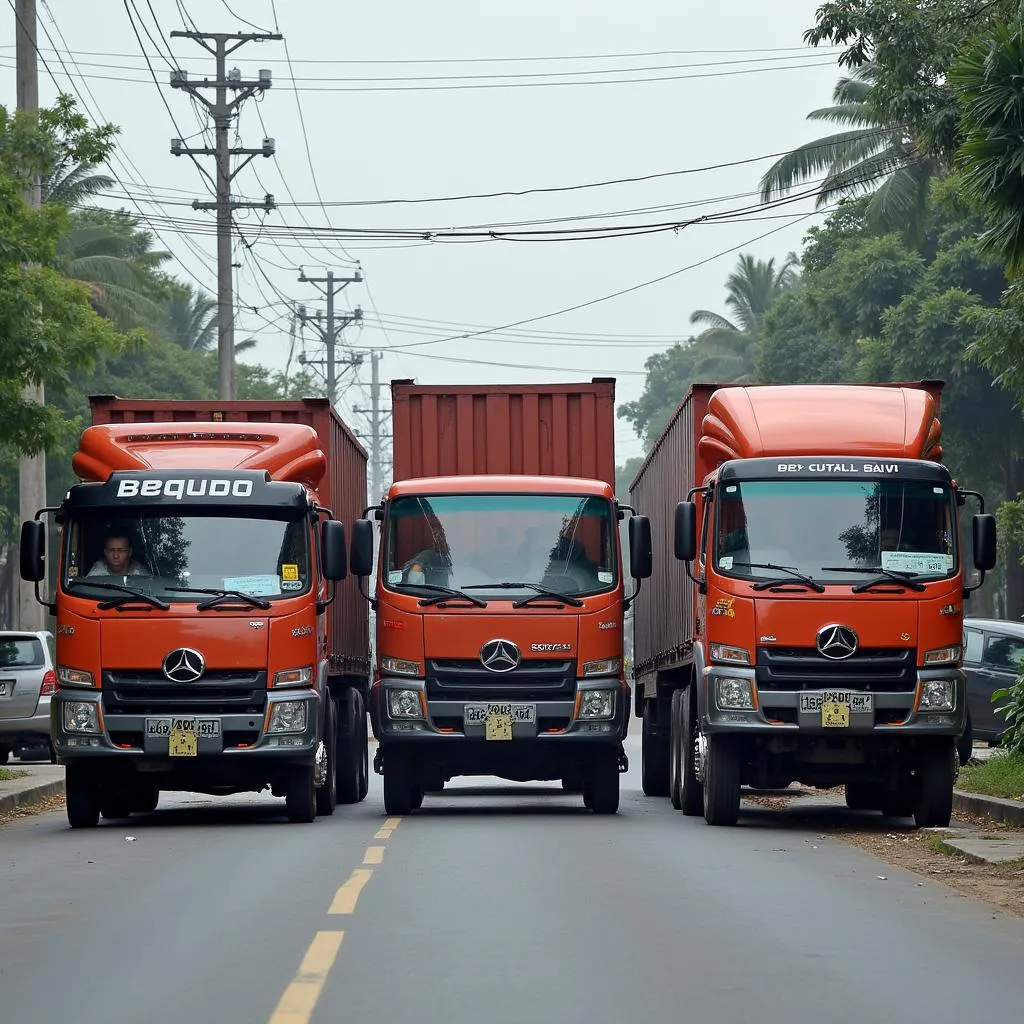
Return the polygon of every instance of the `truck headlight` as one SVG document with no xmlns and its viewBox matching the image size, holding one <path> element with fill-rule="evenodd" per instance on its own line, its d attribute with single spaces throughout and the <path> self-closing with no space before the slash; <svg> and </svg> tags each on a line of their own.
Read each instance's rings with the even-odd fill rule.
<svg viewBox="0 0 1024 1024">
<path fill-rule="evenodd" d="M 929 650 L 925 652 L 923 659 L 923 664 L 928 665 L 955 664 L 959 662 L 961 657 L 961 649 L 960 645 Z"/>
<path fill-rule="evenodd" d="M 69 701 L 62 706 L 64 732 L 72 733 L 97 734 L 101 732 L 98 713 L 98 704 L 94 702 L 80 701 Z"/>
<path fill-rule="evenodd" d="M 380 660 L 381 668 L 382 672 L 390 673 L 399 675 L 418 676 L 420 671 L 420 667 L 418 662 L 401 659 L 388 656 L 383 656 Z"/>
<path fill-rule="evenodd" d="M 307 708 L 309 701 L 289 701 L 276 702 L 272 705 L 269 723 L 267 729 L 267 733 L 296 733 L 305 731 L 307 722 Z"/>
<path fill-rule="evenodd" d="M 945 712 L 952 711 L 954 707 L 955 694 L 953 680 L 945 679 L 923 681 L 918 711 L 931 712 Z"/>
<path fill-rule="evenodd" d="M 587 690 L 582 692 L 579 707 L 578 718 L 582 720 L 595 720 L 611 718 L 614 710 L 614 691 L 609 689 Z"/>
<path fill-rule="evenodd" d="M 747 679 L 723 677 L 716 679 L 716 703 L 719 710 L 755 710 L 751 681 Z"/>
<path fill-rule="evenodd" d="M 621 670 L 622 666 L 622 657 L 616 657 L 592 661 L 584 663 L 582 670 L 583 676 L 598 676 L 618 674 Z"/>
<path fill-rule="evenodd" d="M 312 677 L 312 666 L 302 667 L 279 671 L 275 673 L 273 687 L 283 687 L 306 686 L 310 684 Z"/>
<path fill-rule="evenodd" d="M 745 649 L 733 646 L 718 644 L 710 644 L 710 656 L 712 661 L 746 665 L 750 664 L 750 657 L 749 652 Z"/>
<path fill-rule="evenodd" d="M 66 666 L 61 665 L 56 669 L 60 687 L 93 687 L 93 677 L 91 672 Z"/>
<path fill-rule="evenodd" d="M 420 719 L 424 718 L 420 695 L 420 691 L 411 689 L 390 689 L 386 691 L 389 717 L 393 719 Z"/>
</svg>

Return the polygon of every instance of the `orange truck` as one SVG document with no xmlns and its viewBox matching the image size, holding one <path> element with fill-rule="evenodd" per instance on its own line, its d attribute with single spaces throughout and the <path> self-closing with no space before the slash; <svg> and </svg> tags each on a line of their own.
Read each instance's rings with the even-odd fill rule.
<svg viewBox="0 0 1024 1024">
<path fill-rule="evenodd" d="M 392 382 L 394 482 L 383 501 L 352 527 L 352 574 L 369 578 L 375 571 L 376 648 L 369 717 L 379 743 L 374 767 L 383 776 L 386 813 L 406 814 L 454 776 L 493 775 L 515 781 L 559 780 L 597 814 L 618 811 L 620 774 L 628 768 L 623 744 L 630 716 L 630 691 L 623 672 L 623 615 L 632 597 L 626 595 L 620 535 L 629 507 L 617 503 L 614 491 L 614 380 L 596 379 L 591 383 L 505 386 L 418 386 L 409 380 Z M 628 520 L 630 571 L 637 580 L 650 575 L 650 522 L 634 513 Z M 379 560 L 374 564 L 374 535 L 379 528 Z"/>
<path fill-rule="evenodd" d="M 964 602 L 995 563 L 996 531 L 981 494 L 959 488 L 941 462 L 940 381 L 894 385 L 692 386 L 631 484 L 631 500 L 650 514 L 655 536 L 654 584 L 640 593 L 635 609 L 635 713 L 643 719 L 642 777 L 645 794 L 670 796 L 674 807 L 717 826 L 738 821 L 742 786 L 773 790 L 798 782 L 822 789 L 844 784 L 848 806 L 914 818 L 921 827 L 948 825 L 967 707 L 961 649 Z M 981 504 L 970 525 L 977 584 L 968 583 L 959 511 L 970 496 Z"/>
<path fill-rule="evenodd" d="M 303 823 L 365 798 L 369 777 L 366 710 L 370 664 L 367 608 L 354 578 L 347 578 L 345 530 L 366 504 L 366 452 L 324 399 L 260 402 L 135 401 L 99 395 L 91 399 L 92 423 L 83 433 L 72 463 L 77 479 L 58 508 L 43 509 L 21 528 L 21 573 L 56 618 L 57 691 L 51 700 L 51 736 L 59 762 L 65 764 L 67 816 L 72 827 L 93 827 L 101 815 L 113 819 L 155 809 L 161 790 L 218 794 L 270 790 L 283 799 L 289 820 Z M 60 526 L 55 593 L 41 596 L 48 515 Z"/>
</svg>

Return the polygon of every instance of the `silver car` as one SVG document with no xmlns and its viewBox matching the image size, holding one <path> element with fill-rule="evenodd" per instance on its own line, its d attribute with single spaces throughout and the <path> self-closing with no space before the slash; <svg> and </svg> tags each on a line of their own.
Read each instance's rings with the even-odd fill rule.
<svg viewBox="0 0 1024 1024">
<path fill-rule="evenodd" d="M 38 750 L 54 761 L 50 735 L 50 698 L 56 689 L 54 637 L 47 631 L 0 631 L 0 764 L 6 763 L 12 751 L 19 756 Z"/>
</svg>

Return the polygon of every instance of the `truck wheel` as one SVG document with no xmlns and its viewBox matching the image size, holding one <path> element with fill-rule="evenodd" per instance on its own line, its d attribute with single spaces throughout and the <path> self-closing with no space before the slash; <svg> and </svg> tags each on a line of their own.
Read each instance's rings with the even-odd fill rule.
<svg viewBox="0 0 1024 1024">
<path fill-rule="evenodd" d="M 569 793 L 578 794 L 583 792 L 583 782 L 581 776 L 574 774 L 564 777 L 561 781 L 562 788 L 564 792 Z"/>
<path fill-rule="evenodd" d="M 739 813 L 741 778 L 739 749 L 731 736 L 712 735 L 707 738 L 707 757 L 703 790 L 703 810 L 707 824 L 717 826 L 729 826 L 737 824 Z"/>
<path fill-rule="evenodd" d="M 67 818 L 71 828 L 93 828 L 97 826 L 100 814 L 100 795 L 99 788 L 94 778 L 87 772 L 78 767 L 69 765 L 66 770 L 65 779 L 65 793 Z"/>
<path fill-rule="evenodd" d="M 681 810 L 681 783 L 680 772 L 683 753 L 682 720 L 682 707 L 683 691 L 678 689 L 673 692 L 670 708 L 670 730 L 668 755 L 669 763 L 669 795 L 673 808 Z"/>
<path fill-rule="evenodd" d="M 955 747 L 952 740 L 922 749 L 918 763 L 918 779 L 919 785 L 916 805 L 913 812 L 916 825 L 920 828 L 948 826 L 952 815 L 952 801 L 955 778 Z"/>
<path fill-rule="evenodd" d="M 669 796 L 669 743 L 666 737 L 655 735 L 653 725 L 654 702 L 646 699 L 643 710 L 641 770 L 642 788 L 646 796 Z"/>
<path fill-rule="evenodd" d="M 322 740 L 324 745 L 326 760 L 326 771 L 324 784 L 316 789 L 316 811 L 319 816 L 332 816 L 337 804 L 337 749 L 338 745 L 336 701 L 328 691 L 326 702 L 324 727 Z"/>
<path fill-rule="evenodd" d="M 358 797 L 358 803 L 366 798 L 369 788 L 370 769 L 368 739 L 368 724 L 365 705 L 362 694 L 358 692 L 359 712 L 358 717 L 360 728 L 360 748 L 361 752 L 359 778 Z"/>
<path fill-rule="evenodd" d="M 150 813 L 156 810 L 159 802 L 160 790 L 155 787 L 146 787 L 138 793 L 132 804 L 132 811 L 138 813 Z"/>
<path fill-rule="evenodd" d="M 693 706 L 695 692 L 689 687 L 683 691 L 681 703 L 680 780 L 680 803 L 683 814 L 689 816 L 699 815 L 703 808 L 703 787 L 697 775 L 696 762 L 696 710 Z"/>
<path fill-rule="evenodd" d="M 619 772 L 617 758 L 605 757 L 597 760 L 591 766 L 584 781 L 584 795 L 585 803 L 595 814 L 615 814 L 618 810 L 620 798 Z"/>
<path fill-rule="evenodd" d="M 845 800 L 848 808 L 854 810 L 881 810 L 884 802 L 882 789 L 876 784 L 861 782 L 850 782 L 845 784 Z"/>
<path fill-rule="evenodd" d="M 128 797 L 122 795 L 114 797 L 107 797 L 102 799 L 100 805 L 101 814 L 104 819 L 115 820 L 129 818 L 133 811 L 132 803 Z"/>
<path fill-rule="evenodd" d="M 419 785 L 414 785 L 412 789 L 412 803 L 411 805 L 413 810 L 419 809 L 422 805 L 425 794 L 423 787 Z"/>
<path fill-rule="evenodd" d="M 360 776 L 364 771 L 367 777 L 366 786 L 368 790 L 368 766 L 363 767 L 367 759 L 367 746 L 365 722 L 365 710 L 361 692 L 353 689 L 348 694 L 351 704 L 351 733 L 339 732 L 336 748 L 337 770 L 336 775 L 337 803 L 352 804 L 360 802 L 364 798 L 360 794 L 363 784 Z"/>
<path fill-rule="evenodd" d="M 317 805 L 315 783 L 315 766 L 293 768 L 288 780 L 285 796 L 286 804 L 286 811 L 289 821 L 295 823 L 308 823 L 314 821 L 317 811 Z"/>
<path fill-rule="evenodd" d="M 408 759 L 395 753 L 385 757 L 383 776 L 384 800 L 385 813 L 391 816 L 404 816 L 420 805 L 416 803 L 417 792 L 412 779 Z"/>
<path fill-rule="evenodd" d="M 7 764 L 11 753 L 11 748 L 6 746 L 0 746 L 0 765 Z"/>
</svg>

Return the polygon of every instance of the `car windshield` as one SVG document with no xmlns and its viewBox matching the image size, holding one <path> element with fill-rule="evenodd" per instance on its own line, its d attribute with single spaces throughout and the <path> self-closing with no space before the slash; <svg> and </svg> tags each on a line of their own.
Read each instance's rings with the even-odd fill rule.
<svg viewBox="0 0 1024 1024">
<path fill-rule="evenodd" d="M 524 596 L 524 585 L 538 584 L 561 594 L 577 595 L 609 590 L 618 581 L 618 554 L 615 512 L 610 499 L 584 496 L 492 494 L 399 497 L 390 502 L 385 543 L 386 585 L 393 587 L 424 585 L 462 589 L 486 599 Z"/>
<path fill-rule="evenodd" d="M 22 637 L 0 636 L 0 669 L 38 667 L 44 665 L 44 654 L 42 644 L 37 637 Z"/>
<path fill-rule="evenodd" d="M 957 545 L 953 493 L 949 485 L 941 482 L 880 480 L 792 480 L 728 482 L 718 489 L 715 499 L 715 568 L 725 574 L 757 580 L 795 578 L 792 570 L 823 583 L 869 580 L 871 570 L 908 577 L 944 577 L 957 571 Z"/>
<path fill-rule="evenodd" d="M 240 517 L 211 513 L 168 514 L 161 508 L 114 519 L 100 512 L 81 515 L 70 522 L 66 534 L 63 583 L 77 594 L 108 601 L 125 587 L 170 602 L 197 601 L 197 595 L 177 592 L 175 588 L 237 591 L 262 598 L 289 597 L 306 590 L 310 587 L 309 528 L 306 519 Z M 89 582 L 98 584 L 91 592 Z"/>
</svg>

